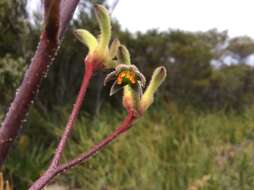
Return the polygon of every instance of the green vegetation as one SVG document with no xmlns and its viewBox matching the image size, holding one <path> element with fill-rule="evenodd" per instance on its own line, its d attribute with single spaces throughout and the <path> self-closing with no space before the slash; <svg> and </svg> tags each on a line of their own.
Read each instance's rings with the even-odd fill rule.
<svg viewBox="0 0 254 190">
<path fill-rule="evenodd" d="M 227 190 L 252 189 L 254 182 L 253 151 L 254 129 L 253 108 L 248 109 L 241 113 L 226 113 L 222 111 L 211 113 L 201 113 L 192 109 L 179 110 L 175 104 L 166 105 L 164 104 L 150 110 L 145 117 L 136 123 L 134 128 L 84 165 L 80 166 L 57 178 L 55 182 L 69 184 L 71 188 L 76 187 L 84 189 L 186 189 L 205 176 L 210 176 L 203 189 L 210 190 L 229 189 Z M 44 169 L 53 153 L 55 141 L 61 134 L 66 119 L 64 112 L 56 117 L 39 115 L 33 110 L 27 123 L 29 130 L 21 135 L 13 151 L 10 155 L 4 172 L 11 176 L 12 182 L 19 189 L 25 189 Z M 87 149 L 104 137 L 116 126 L 123 116 L 109 108 L 105 108 L 97 121 L 82 116 L 75 127 L 73 135 L 64 156 L 65 160 Z"/>
</svg>

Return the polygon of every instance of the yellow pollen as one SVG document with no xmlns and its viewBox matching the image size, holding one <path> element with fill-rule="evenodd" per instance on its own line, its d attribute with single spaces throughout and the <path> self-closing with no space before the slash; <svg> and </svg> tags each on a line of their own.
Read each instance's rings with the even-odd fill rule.
<svg viewBox="0 0 254 190">
<path fill-rule="evenodd" d="M 128 79 L 126 80 L 133 84 L 137 83 L 136 82 L 136 76 L 134 72 L 132 71 L 123 71 L 118 75 L 117 79 L 117 83 L 118 85 L 122 84 L 123 81 L 126 81 L 122 79 Z"/>
</svg>

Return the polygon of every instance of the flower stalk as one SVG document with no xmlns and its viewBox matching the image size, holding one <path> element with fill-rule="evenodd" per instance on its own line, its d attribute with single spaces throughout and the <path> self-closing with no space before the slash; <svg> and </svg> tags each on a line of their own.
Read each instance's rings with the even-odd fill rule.
<svg viewBox="0 0 254 190">
<path fill-rule="evenodd" d="M 99 151 L 103 149 L 110 143 L 116 139 L 122 134 L 124 133 L 133 126 L 133 122 L 135 121 L 136 117 L 134 112 L 129 112 L 127 116 L 115 131 L 108 136 L 100 142 L 92 147 L 91 149 L 64 164 L 57 164 L 56 166 L 52 167 L 45 172 L 40 178 L 35 181 L 29 189 L 30 190 L 39 190 L 46 186 L 56 175 L 64 172 L 67 170 L 87 161 Z"/>
<path fill-rule="evenodd" d="M 46 172 L 37 180 L 32 185 L 28 190 L 39 190 L 46 186 L 56 175 L 62 173 L 67 170 L 88 160 L 99 151 L 106 147 L 106 146 L 125 132 L 130 129 L 134 121 L 143 115 L 144 113 L 153 102 L 154 96 L 155 93 L 161 84 L 165 79 L 166 75 L 166 71 L 165 67 L 159 67 L 155 70 L 149 85 L 143 96 L 143 89 L 145 86 L 146 80 L 143 74 L 138 69 L 136 66 L 131 64 L 130 55 L 128 50 L 125 46 L 121 45 L 118 40 L 114 40 L 109 49 L 109 43 L 111 36 L 111 26 L 108 12 L 103 6 L 95 5 L 96 17 L 99 24 L 101 33 L 98 38 L 94 37 L 89 31 L 82 29 L 75 30 L 75 35 L 82 43 L 88 47 L 89 51 L 84 61 L 86 67 L 79 93 L 69 118 L 64 132 L 59 143 L 50 166 Z M 105 68 L 112 68 L 116 69 L 105 77 L 104 85 L 111 80 L 115 80 L 110 91 L 111 96 L 121 89 L 124 88 L 123 99 L 123 105 L 129 114 L 114 131 L 100 142 L 87 151 L 73 159 L 62 164 L 60 161 L 65 146 L 83 103 L 90 80 L 94 72 L 104 69 Z M 113 59 L 117 56 L 117 60 Z"/>
<path fill-rule="evenodd" d="M 69 138 L 76 119 L 83 103 L 90 80 L 94 72 L 110 67 L 116 54 L 119 44 L 120 44 L 118 40 L 114 40 L 111 45 L 111 49 L 109 50 L 108 46 L 111 36 L 111 29 L 109 17 L 107 11 L 104 7 L 99 5 L 95 5 L 96 15 L 97 19 L 99 23 L 101 34 L 98 40 L 89 32 L 85 30 L 81 29 L 74 31 L 76 36 L 82 43 L 88 47 L 89 52 L 84 61 L 86 67 L 84 73 L 82 82 L 79 93 L 77 97 L 63 134 L 58 145 L 56 149 L 55 154 L 49 167 L 46 171 L 29 189 L 32 190 L 38 190 L 42 188 L 57 174 L 63 172 L 66 165 L 61 165 L 60 160 L 66 144 L 68 139 Z M 109 137 L 108 140 L 103 141 L 85 154 L 85 158 L 81 159 L 80 158 L 74 159 L 74 161 L 70 161 L 70 167 L 75 165 L 84 160 L 86 160 L 93 155 L 111 141 L 118 136 L 113 134 L 113 136 Z M 131 113 L 130 116 L 123 122 L 121 130 L 117 131 L 116 134 L 120 134 L 122 130 L 124 130 L 126 126 L 131 124 L 131 121 L 133 118 Z M 79 161 L 78 163 L 74 162 L 78 159 Z"/>
</svg>

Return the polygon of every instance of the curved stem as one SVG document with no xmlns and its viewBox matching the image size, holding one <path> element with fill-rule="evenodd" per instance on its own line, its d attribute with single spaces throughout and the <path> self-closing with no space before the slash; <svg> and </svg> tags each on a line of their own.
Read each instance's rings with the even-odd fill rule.
<svg viewBox="0 0 254 190">
<path fill-rule="evenodd" d="M 37 181 L 35 181 L 29 189 L 30 190 L 40 190 L 47 185 L 52 178 L 57 175 L 57 173 L 56 169 L 52 169 L 50 170 L 51 169 L 47 170 Z"/>
<path fill-rule="evenodd" d="M 99 143 L 95 145 L 88 151 L 82 154 L 74 159 L 70 161 L 65 164 L 60 165 L 57 169 L 57 173 L 60 173 L 77 165 L 86 161 L 93 156 L 99 151 L 106 147 L 106 145 L 113 141 L 115 139 L 121 134 L 127 131 L 132 125 L 132 124 L 136 117 L 134 116 L 133 112 L 129 112 L 128 116 L 127 116 L 117 129 L 115 129 L 115 131 L 108 136 Z"/>
<path fill-rule="evenodd" d="M 54 168 L 51 168 L 48 170 L 36 181 L 34 183 L 29 189 L 30 190 L 39 190 L 46 186 L 50 180 L 52 180 L 57 174 L 62 173 L 67 170 L 73 167 L 86 161 L 93 156 L 99 151 L 106 147 L 106 145 L 113 141 L 114 140 L 121 134 L 127 131 L 132 125 L 132 124 L 136 118 L 134 113 L 129 111 L 128 115 L 120 125 L 115 131 L 93 147 L 88 151 L 84 153 L 70 161 L 65 164 L 59 165 Z"/>
</svg>

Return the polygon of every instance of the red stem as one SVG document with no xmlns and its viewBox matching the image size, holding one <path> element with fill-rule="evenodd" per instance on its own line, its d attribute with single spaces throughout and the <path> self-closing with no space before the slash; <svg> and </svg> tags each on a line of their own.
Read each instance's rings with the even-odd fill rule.
<svg viewBox="0 0 254 190">
<path fill-rule="evenodd" d="M 38 90 L 40 86 L 40 83 L 54 57 L 56 56 L 57 50 L 60 45 L 63 38 L 64 33 L 73 14 L 79 1 L 80 0 L 66 0 L 62 1 L 58 0 L 52 1 L 49 0 L 45 2 L 53 2 L 52 10 L 47 10 L 50 19 L 45 23 L 46 27 L 46 31 L 42 32 L 39 44 L 34 56 L 31 61 L 29 68 L 27 69 L 23 80 L 10 107 L 0 128 L 0 167 L 4 161 L 13 142 L 17 135 L 22 123 L 28 111 L 30 105 Z M 60 15 L 58 14 L 60 9 Z"/>
<path fill-rule="evenodd" d="M 108 136 L 99 143 L 95 145 L 90 150 L 85 153 L 82 154 L 74 159 L 70 161 L 65 164 L 60 165 L 57 170 L 57 173 L 60 173 L 77 165 L 88 160 L 88 159 L 94 155 L 100 150 L 101 150 L 106 147 L 106 145 L 113 141 L 115 139 L 121 134 L 125 132 L 130 128 L 131 128 L 132 124 L 136 117 L 135 116 L 133 112 L 129 112 L 127 116 L 116 130 Z"/>
<path fill-rule="evenodd" d="M 46 186 L 57 174 L 62 173 L 67 170 L 75 166 L 88 160 L 93 156 L 100 150 L 101 150 L 106 147 L 106 145 L 113 141 L 115 139 L 121 134 L 125 132 L 129 129 L 131 128 L 132 124 L 136 118 L 134 113 L 129 111 L 128 115 L 116 130 L 99 143 L 97 144 L 88 151 L 84 153 L 70 161 L 65 164 L 60 165 L 54 168 L 52 168 L 48 170 L 36 181 L 34 183 L 29 189 L 30 190 L 39 190 Z"/>
<path fill-rule="evenodd" d="M 72 112 L 69 118 L 63 135 L 62 136 L 55 153 L 55 155 L 52 161 L 50 168 L 52 167 L 56 167 L 59 164 L 61 157 L 63 151 L 68 138 L 69 138 L 71 130 L 72 130 L 74 123 L 77 118 L 79 112 L 81 108 L 90 80 L 95 70 L 95 69 L 92 63 L 87 63 L 86 66 L 85 72 L 83 78 L 82 84 L 81 85 L 80 90 L 75 103 L 73 107 Z"/>
<path fill-rule="evenodd" d="M 51 61 L 51 58 L 56 51 L 57 47 L 57 44 L 53 44 L 49 45 L 47 41 L 47 37 L 44 32 L 41 36 L 41 40 L 39 44 L 38 48 L 32 60 L 32 63 L 26 71 L 24 78 L 19 88 L 17 89 L 15 98 L 11 104 L 3 122 L 0 129 L 0 166 L 2 165 L 6 157 L 11 144 L 16 137 L 21 126 L 22 120 L 24 119 L 33 98 L 38 90 L 40 82 L 48 67 Z"/>
</svg>

